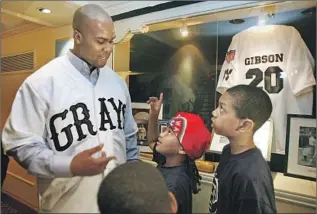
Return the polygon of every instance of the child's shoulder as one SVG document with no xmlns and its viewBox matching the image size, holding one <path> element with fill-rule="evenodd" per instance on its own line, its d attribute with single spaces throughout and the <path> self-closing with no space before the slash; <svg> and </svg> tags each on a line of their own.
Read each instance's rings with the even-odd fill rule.
<svg viewBox="0 0 317 214">
<path fill-rule="evenodd" d="M 188 174 L 185 168 L 181 166 L 177 167 L 166 168 L 166 167 L 159 166 L 159 169 L 164 177 L 169 190 L 173 192 L 176 191 L 180 191 L 186 189 L 190 186 L 190 179 Z"/>
<path fill-rule="evenodd" d="M 232 161 L 232 166 L 234 170 L 237 174 L 237 176 L 241 177 L 244 179 L 253 179 L 257 177 L 260 179 L 264 176 L 268 175 L 270 174 L 270 170 L 269 166 L 267 162 L 263 157 L 262 153 L 261 152 L 258 148 L 255 148 L 251 150 L 246 152 L 245 153 L 238 156 L 234 157 L 234 161 Z"/>
<path fill-rule="evenodd" d="M 247 157 L 244 161 L 239 164 L 239 169 L 237 175 L 242 179 L 248 181 L 260 180 L 269 178 L 271 176 L 271 172 L 268 163 L 260 156 L 259 158 L 259 154 L 255 154 L 254 156 Z"/>
<path fill-rule="evenodd" d="M 171 191 L 174 193 L 176 193 L 180 195 L 186 194 L 184 195 L 191 194 L 191 188 L 190 179 L 188 173 L 182 172 L 177 175 L 176 178 L 174 185 L 174 190 Z"/>
</svg>

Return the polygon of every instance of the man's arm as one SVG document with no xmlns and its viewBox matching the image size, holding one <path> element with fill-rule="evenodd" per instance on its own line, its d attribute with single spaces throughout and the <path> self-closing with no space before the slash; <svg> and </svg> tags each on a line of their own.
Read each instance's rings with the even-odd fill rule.
<svg viewBox="0 0 317 214">
<path fill-rule="evenodd" d="M 137 135 L 135 134 L 131 135 L 130 137 L 126 137 L 127 147 L 127 161 L 130 161 L 139 160 L 139 150 L 137 146 Z"/>
<path fill-rule="evenodd" d="M 22 166 L 32 174 L 36 176 L 49 178 L 58 177 L 83 176 L 88 176 L 102 173 L 109 161 L 116 157 L 108 157 L 103 152 L 100 158 L 91 158 L 92 155 L 101 151 L 103 144 L 90 149 L 85 150 L 73 156 L 71 155 L 66 156 L 58 155 L 51 149 L 47 146 L 44 138 L 46 126 L 45 125 L 48 106 L 41 98 L 37 92 L 33 89 L 31 85 L 26 82 L 25 81 L 18 91 L 12 106 L 10 115 L 3 130 L 2 137 L 4 152 L 14 157 L 20 164 Z"/>
<path fill-rule="evenodd" d="M 43 138 L 45 127 L 45 116 L 47 112 L 47 105 L 39 96 L 33 88 L 28 83 L 23 83 L 17 93 L 13 103 L 10 115 L 3 129 L 2 141 L 5 152 L 9 155 L 13 156 L 18 163 L 32 174 L 36 176 L 52 178 L 53 177 L 66 177 L 71 176 L 70 169 L 70 164 L 73 157 L 63 157 L 54 155 L 53 150 L 49 149 L 44 142 Z"/>
<path fill-rule="evenodd" d="M 139 149 L 137 145 L 137 136 L 138 128 L 133 116 L 132 111 L 132 107 L 130 94 L 128 90 L 127 86 L 124 81 L 123 86 L 125 89 L 127 99 L 126 106 L 124 114 L 124 130 L 126 142 L 126 147 L 127 161 L 139 160 L 139 153 L 140 153 Z"/>
<path fill-rule="evenodd" d="M 57 177 L 68 177 L 72 176 L 70 170 L 70 164 L 73 158 L 72 156 L 58 156 L 54 155 L 54 152 L 41 143 L 30 143 L 32 144 L 27 144 L 17 148 L 12 149 L 7 152 L 8 155 L 13 156 L 16 161 L 31 174 L 38 177 L 52 178 Z"/>
</svg>

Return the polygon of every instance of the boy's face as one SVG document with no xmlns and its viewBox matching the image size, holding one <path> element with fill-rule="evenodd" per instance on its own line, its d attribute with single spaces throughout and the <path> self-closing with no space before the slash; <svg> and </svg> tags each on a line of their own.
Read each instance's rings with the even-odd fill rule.
<svg viewBox="0 0 317 214">
<path fill-rule="evenodd" d="M 180 154 L 180 151 L 182 151 L 182 147 L 179 142 L 179 140 L 173 131 L 171 127 L 167 126 L 160 134 L 158 138 L 158 140 L 156 148 L 157 152 L 167 156 Z"/>
<path fill-rule="evenodd" d="M 232 96 L 228 93 L 226 92 L 220 97 L 219 102 L 219 106 L 212 112 L 212 116 L 211 120 L 212 124 L 212 127 L 215 133 L 228 137 L 236 136 L 238 133 L 238 129 L 240 121 L 238 117 L 237 119 L 236 113 L 233 107 L 234 100 Z"/>
</svg>

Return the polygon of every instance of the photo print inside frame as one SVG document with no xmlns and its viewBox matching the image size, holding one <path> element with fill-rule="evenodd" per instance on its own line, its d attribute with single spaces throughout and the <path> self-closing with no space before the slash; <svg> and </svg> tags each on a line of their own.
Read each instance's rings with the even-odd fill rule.
<svg viewBox="0 0 317 214">
<path fill-rule="evenodd" d="M 158 120 L 158 133 L 161 133 L 167 128 L 168 124 L 169 121 L 164 119 L 160 120 Z"/>
<path fill-rule="evenodd" d="M 312 127 L 300 126 L 299 129 L 300 134 L 299 135 L 298 155 L 298 164 L 302 166 L 305 166 L 312 167 L 316 168 L 316 127 Z"/>
<path fill-rule="evenodd" d="M 147 143 L 147 134 L 149 115 L 149 111 L 146 109 L 133 109 L 132 114 L 133 112 L 133 115 L 138 127 L 138 133 L 137 135 L 138 145 L 143 146 L 149 145 Z"/>
<path fill-rule="evenodd" d="M 293 177 L 315 181 L 316 179 L 316 153 L 317 155 L 316 146 L 316 118 L 310 115 L 306 115 L 288 114 L 287 125 L 287 133 L 285 153 L 286 157 L 284 175 Z"/>
<path fill-rule="evenodd" d="M 138 127 L 137 142 L 141 152 L 150 153 L 153 151 L 149 148 L 147 140 L 147 135 L 149 118 L 150 108 L 149 104 L 145 103 L 137 103 L 133 102 L 132 105 L 132 113 Z M 163 111 L 163 104 L 159 113 L 158 118 L 159 120 L 162 119 Z"/>
</svg>

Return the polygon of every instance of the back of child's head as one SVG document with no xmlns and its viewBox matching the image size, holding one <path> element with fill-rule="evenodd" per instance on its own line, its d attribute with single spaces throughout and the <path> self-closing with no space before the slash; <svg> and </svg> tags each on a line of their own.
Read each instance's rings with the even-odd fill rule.
<svg viewBox="0 0 317 214">
<path fill-rule="evenodd" d="M 269 118 L 272 112 L 272 103 L 269 97 L 266 92 L 259 88 L 253 86 L 247 85 L 238 85 L 228 89 L 227 92 L 233 99 L 233 108 L 235 109 L 236 115 L 239 119 L 244 119 L 248 118 L 254 122 L 254 132 L 260 128 Z"/>
<path fill-rule="evenodd" d="M 140 161 L 136 162 L 133 162 L 122 164 L 109 173 L 101 183 L 98 194 L 98 205 L 101 214 L 116 214 L 123 213 L 127 214 L 146 213 L 171 213 L 171 199 L 164 179 L 158 170 L 153 166 L 147 163 Z"/>
</svg>

